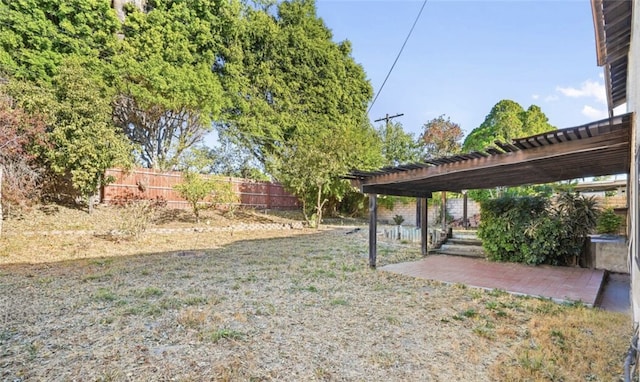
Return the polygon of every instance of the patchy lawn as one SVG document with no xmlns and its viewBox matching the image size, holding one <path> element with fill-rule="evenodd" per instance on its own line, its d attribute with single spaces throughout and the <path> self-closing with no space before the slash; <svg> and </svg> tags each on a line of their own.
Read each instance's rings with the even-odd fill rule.
<svg viewBox="0 0 640 382">
<path fill-rule="evenodd" d="M 576 306 L 560 306 L 549 301 L 511 296 L 499 291 L 488 292 L 377 271 L 367 268 L 367 230 L 347 235 L 348 229 L 329 228 L 319 231 L 296 229 L 265 231 L 147 233 L 136 241 L 113 241 L 91 235 L 24 235 L 17 222 L 7 221 L 0 251 L 0 380 L 96 380 L 100 381 L 163 380 L 191 381 L 214 380 L 253 381 L 352 380 L 356 381 L 541 380 L 619 380 L 632 329 L 629 316 Z M 381 242 L 378 257 L 379 265 L 419 258 L 418 246 Z M 57 217 L 59 223 L 34 224 L 32 230 L 49 225 L 98 230 L 109 229 L 106 221 L 100 229 L 91 221 L 75 223 Z"/>
</svg>

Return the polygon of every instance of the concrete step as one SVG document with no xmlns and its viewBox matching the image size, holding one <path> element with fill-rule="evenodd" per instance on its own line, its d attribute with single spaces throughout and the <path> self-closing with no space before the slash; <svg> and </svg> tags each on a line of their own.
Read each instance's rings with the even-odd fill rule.
<svg viewBox="0 0 640 382">
<path fill-rule="evenodd" d="M 476 239 L 477 237 L 477 231 L 473 230 L 455 230 L 453 231 L 452 232 L 452 236 L 453 238 L 466 239 Z"/>
<path fill-rule="evenodd" d="M 435 254 L 453 256 L 465 257 L 474 258 L 486 258 L 485 254 L 467 252 L 455 251 L 450 251 L 441 249 L 438 249 L 430 251 L 430 253 Z"/>
<path fill-rule="evenodd" d="M 439 248 L 434 250 L 433 252 L 441 254 L 474 257 L 486 257 L 486 254 L 481 246 L 469 245 L 465 245 L 449 244 L 448 242 L 444 244 Z"/>
<path fill-rule="evenodd" d="M 463 245 L 476 246 L 482 246 L 482 242 L 480 239 L 476 238 L 462 238 L 454 237 L 452 238 L 447 240 L 447 244 Z"/>
</svg>

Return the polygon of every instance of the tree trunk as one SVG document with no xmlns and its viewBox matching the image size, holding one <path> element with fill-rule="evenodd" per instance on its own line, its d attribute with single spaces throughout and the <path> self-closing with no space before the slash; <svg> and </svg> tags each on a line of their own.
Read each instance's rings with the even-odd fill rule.
<svg viewBox="0 0 640 382">
<path fill-rule="evenodd" d="M 322 209 L 324 202 L 321 201 L 322 197 L 322 187 L 320 184 L 318 187 L 317 201 L 316 210 L 316 227 L 314 228 L 318 229 L 320 225 L 322 217 Z"/>
</svg>

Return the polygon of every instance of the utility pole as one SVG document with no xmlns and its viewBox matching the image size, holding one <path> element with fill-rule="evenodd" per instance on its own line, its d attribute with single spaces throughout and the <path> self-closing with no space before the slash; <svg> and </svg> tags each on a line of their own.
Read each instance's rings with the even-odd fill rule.
<svg viewBox="0 0 640 382">
<path fill-rule="evenodd" d="M 391 116 L 388 114 L 387 113 L 385 117 L 374 120 L 374 122 L 377 122 L 385 120 L 386 122 L 386 124 L 387 128 L 391 119 L 399 117 L 404 115 L 405 114 L 401 113 L 399 114 L 398 114 Z"/>
</svg>

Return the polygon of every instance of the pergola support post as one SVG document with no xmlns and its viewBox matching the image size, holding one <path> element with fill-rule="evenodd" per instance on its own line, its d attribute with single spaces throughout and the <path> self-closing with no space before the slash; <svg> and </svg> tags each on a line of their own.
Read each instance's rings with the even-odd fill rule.
<svg viewBox="0 0 640 382">
<path fill-rule="evenodd" d="M 463 195 L 463 227 L 465 230 L 468 229 L 469 225 L 468 218 L 468 197 L 467 192 L 468 191 L 464 190 L 462 191 Z"/>
<path fill-rule="evenodd" d="M 376 267 L 377 248 L 377 194 L 369 194 L 369 265 L 372 269 Z"/>
<path fill-rule="evenodd" d="M 447 234 L 447 220 L 446 222 L 447 215 L 446 217 L 447 211 L 446 207 L 447 201 L 447 196 L 446 191 L 442 191 L 441 212 L 442 217 L 441 215 L 442 230 L 445 235 Z"/>
<path fill-rule="evenodd" d="M 421 252 L 424 257 L 428 254 L 428 198 L 419 198 L 420 210 L 420 216 L 421 238 Z"/>
</svg>

